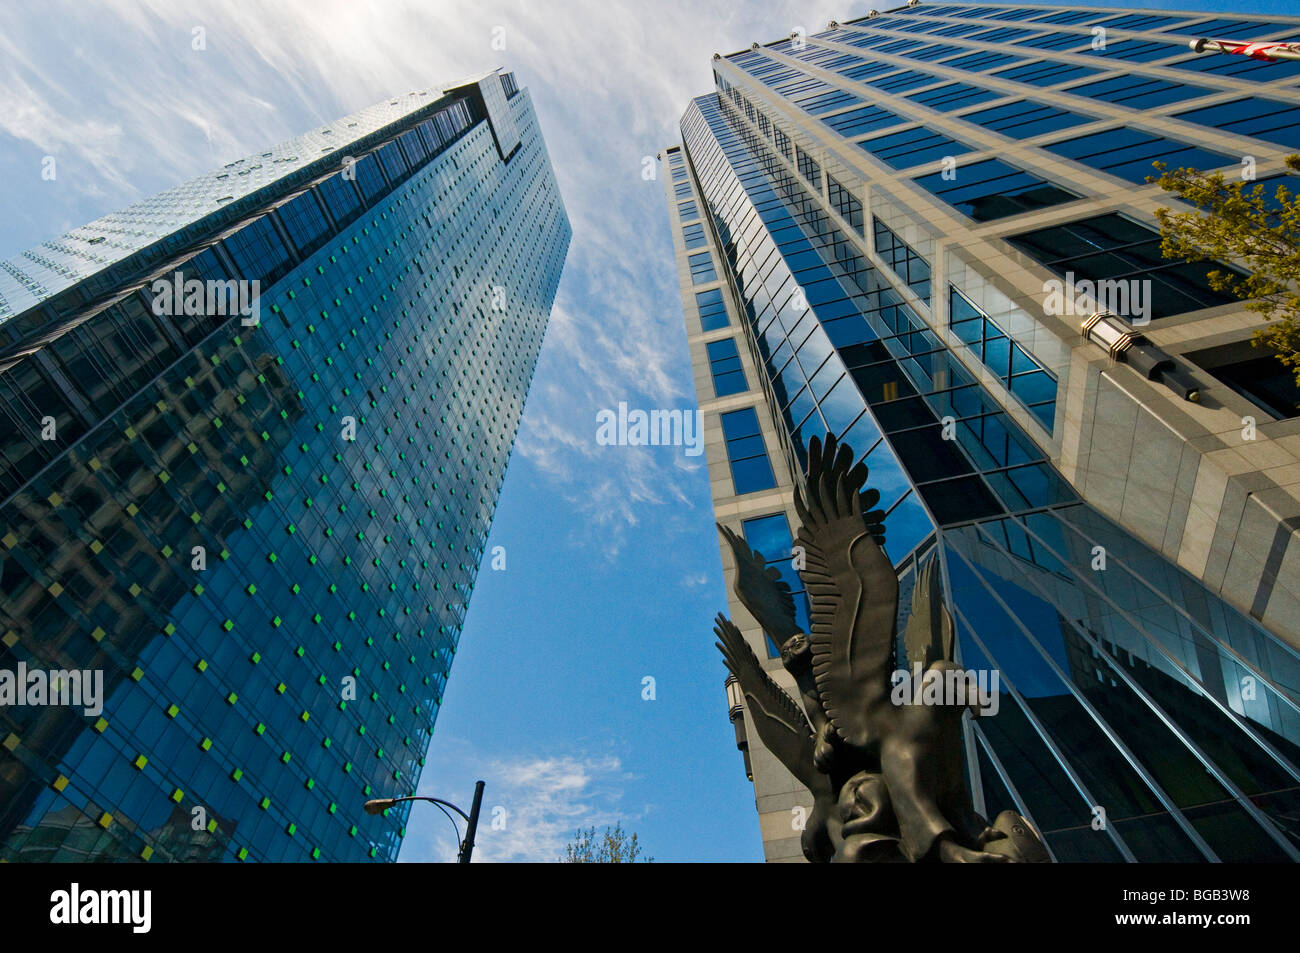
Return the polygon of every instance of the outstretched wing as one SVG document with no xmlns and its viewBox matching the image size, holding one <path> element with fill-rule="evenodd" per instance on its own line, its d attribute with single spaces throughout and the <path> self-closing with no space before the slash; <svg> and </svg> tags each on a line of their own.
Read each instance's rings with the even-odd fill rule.
<svg viewBox="0 0 1300 953">
<path fill-rule="evenodd" d="M 733 589 L 746 609 L 779 646 L 799 631 L 796 619 L 794 602 L 789 585 L 781 580 L 779 572 L 774 568 L 767 567 L 763 555 L 751 549 L 743 539 L 726 527 L 716 524 L 733 551 L 737 566 L 737 575 Z"/>
<path fill-rule="evenodd" d="M 729 670 L 737 679 L 750 711 L 751 718 L 763 743 L 799 781 L 816 794 L 829 786 L 829 779 L 815 768 L 813 757 L 813 734 L 806 717 L 796 702 L 767 674 L 735 625 L 720 613 L 715 620 L 714 632 L 720 640 L 717 644 Z"/>
<path fill-rule="evenodd" d="M 881 704 L 888 705 L 898 598 L 897 576 L 883 549 L 883 513 L 868 510 L 880 500 L 878 491 L 861 492 L 869 473 L 865 464 L 852 465 L 853 451 L 829 433 L 824 444 L 816 437 L 811 439 L 804 495 L 796 489 L 795 504 L 802 523 L 797 537 L 804 550 L 806 568 L 801 571 L 811 602 L 811 644 L 815 679 L 827 716 L 842 738 L 851 745 L 864 746 L 872 742 L 871 720 Z"/>
<path fill-rule="evenodd" d="M 913 588 L 911 614 L 905 630 L 904 640 L 909 666 L 920 662 L 924 671 L 936 660 L 953 660 L 953 647 L 954 631 L 952 619 L 944 604 L 938 569 L 938 560 L 935 556 L 920 570 Z"/>
</svg>

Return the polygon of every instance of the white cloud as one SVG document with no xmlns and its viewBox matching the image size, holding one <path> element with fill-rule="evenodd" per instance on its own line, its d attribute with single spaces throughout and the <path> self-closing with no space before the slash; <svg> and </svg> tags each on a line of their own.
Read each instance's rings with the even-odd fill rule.
<svg viewBox="0 0 1300 953">
<path fill-rule="evenodd" d="M 440 765 L 430 765 L 423 774 L 419 794 L 449 799 L 468 811 L 469 803 L 448 793 L 449 783 L 457 790 L 472 791 L 473 780 L 464 772 L 475 771 L 487 782 L 473 857 L 476 862 L 556 862 L 579 828 L 621 824 L 629 830 L 648 808 L 634 814 L 622 808 L 623 785 L 633 778 L 613 755 L 556 754 L 485 758 L 463 741 L 443 737 L 436 747 Z M 456 859 L 458 844 L 449 823 L 436 825 L 433 844 L 406 843 L 400 860 L 450 862 Z M 438 810 L 434 805 L 415 803 L 411 810 Z"/>
</svg>

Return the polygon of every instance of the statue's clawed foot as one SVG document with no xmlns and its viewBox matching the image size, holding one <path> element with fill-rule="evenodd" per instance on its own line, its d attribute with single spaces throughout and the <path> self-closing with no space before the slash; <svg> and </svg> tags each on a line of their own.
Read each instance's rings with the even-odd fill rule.
<svg viewBox="0 0 1300 953">
<path fill-rule="evenodd" d="M 967 848 L 944 836 L 938 843 L 938 858 L 941 863 L 1004 863 L 1008 861 L 1007 856 Z"/>
</svg>

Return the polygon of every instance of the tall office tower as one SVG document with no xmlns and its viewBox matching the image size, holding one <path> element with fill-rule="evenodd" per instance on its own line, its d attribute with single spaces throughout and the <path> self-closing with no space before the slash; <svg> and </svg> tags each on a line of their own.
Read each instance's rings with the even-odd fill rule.
<svg viewBox="0 0 1300 953">
<path fill-rule="evenodd" d="M 0 855 L 1 860 L 394 860 L 401 843 L 407 803 L 379 818 L 363 814 L 364 801 L 415 790 L 572 233 L 529 96 L 508 73 L 492 72 L 448 87 L 396 97 L 161 194 L 0 264 Z M 38 697 L 50 670 L 70 672 Z M 32 682 L 4 696 L 20 671 Z M 102 675 L 102 699 L 84 697 Z"/>
<path fill-rule="evenodd" d="M 918 563 L 939 558 L 963 666 L 999 678 L 999 710 L 965 722 L 966 760 L 973 802 L 987 816 L 1015 807 L 1041 829 L 1055 858 L 1063 860 L 1296 860 L 1300 855 L 1300 395 L 1282 365 L 1247 342 L 1260 319 L 1208 284 L 1208 266 L 1162 260 L 1154 212 L 1172 200 L 1147 180 L 1153 163 L 1252 173 L 1276 186 L 1287 154 L 1300 150 L 1300 64 L 1190 50 L 1193 38 L 1282 39 L 1300 37 L 1300 20 L 1014 4 L 948 5 L 925 2 L 714 58 L 715 92 L 693 100 L 681 121 L 682 146 L 665 150 L 667 191 L 717 518 L 754 544 L 791 582 L 804 626 L 808 608 L 791 565 L 792 489 L 810 438 L 832 430 L 864 457 L 886 512 L 886 551 L 899 569 L 904 617 Z M 811 798 L 757 742 L 749 750 L 764 846 L 769 860 L 799 859 L 798 809 Z M 730 610 L 776 679 L 794 688 L 754 621 L 733 601 Z M 1095 306 L 1071 295 L 1102 279 Z"/>
</svg>

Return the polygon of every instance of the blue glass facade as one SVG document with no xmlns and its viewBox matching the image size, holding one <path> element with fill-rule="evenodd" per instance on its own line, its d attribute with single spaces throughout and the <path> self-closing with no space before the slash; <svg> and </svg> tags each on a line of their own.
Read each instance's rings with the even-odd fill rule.
<svg viewBox="0 0 1300 953">
<path fill-rule="evenodd" d="M 905 608 L 916 567 L 935 557 L 943 566 L 963 665 L 1001 676 L 1001 710 L 966 722 L 968 779 L 978 808 L 989 816 L 1014 808 L 1034 821 L 1057 860 L 1300 861 L 1300 653 L 1292 640 L 1235 606 L 1090 502 L 1058 467 L 1066 419 L 1065 361 L 1034 353 L 1047 334 L 988 313 L 973 296 L 990 282 L 976 255 L 958 262 L 932 250 L 953 210 L 977 225 L 1050 209 L 1099 192 L 1083 165 L 1112 177 L 1115 196 L 1152 173 L 1152 160 L 1212 169 L 1237 162 L 1209 133 L 1192 145 L 1127 128 L 1109 104 L 1182 112 L 1187 120 L 1285 143 L 1289 103 L 1184 110 L 1197 89 L 1147 77 L 1132 83 L 1071 62 L 1088 51 L 1089 26 L 1205 35 L 1207 16 L 1119 18 L 1111 11 L 924 4 L 730 55 L 714 65 L 717 92 L 694 99 L 681 121 L 682 145 L 720 261 L 717 270 L 742 320 L 741 347 L 762 377 L 755 387 L 775 424 L 787 474 L 803 470 L 809 438 L 833 432 L 865 459 L 885 514 L 886 550 L 899 569 Z M 1227 303 L 1205 280 L 1206 267 L 1163 261 L 1154 229 L 1122 214 L 1051 212 L 1053 224 L 1031 228 L 999 223 L 997 237 L 1052 274 L 1139 276 L 1152 286 L 1152 317 L 1169 318 Z M 1113 35 L 1110 52 L 1124 63 L 1174 58 L 1173 68 L 1269 70 L 1266 79 L 1285 79 L 1289 70 L 1230 56 L 1189 60 L 1185 37 L 1146 41 Z M 768 514 L 738 486 L 725 511 L 774 565 L 790 558 L 789 507 Z M 1052 151 L 1078 163 L 1030 172 L 997 157 L 987 132 L 1017 143 L 1016 157 Z M 1037 103 L 1024 92 L 1079 81 L 1077 109 Z M 891 110 L 903 97 L 956 118 L 950 123 L 910 122 Z M 998 21 L 1078 24 L 1077 33 L 997 27 Z M 969 74 L 965 81 L 912 69 L 899 60 L 935 63 Z M 756 787 L 761 811 L 789 811 L 785 801 Z M 1027 86 L 1021 92 L 980 81 L 988 71 Z M 918 222 L 923 242 L 901 234 L 893 221 Z M 906 34 L 964 38 L 960 44 L 927 43 Z M 842 158 L 843 138 L 861 146 L 863 158 Z M 891 95 L 863 105 L 863 83 Z M 1071 54 L 1060 61 L 1032 61 L 1044 49 Z M 809 114 L 794 121 L 778 98 Z M 1281 40 L 1286 30 L 1274 23 L 1260 27 Z M 812 169 L 826 155 L 823 177 Z"/>
<path fill-rule="evenodd" d="M 72 707 L 0 707 L 0 860 L 394 860 L 400 846 L 408 805 L 371 818 L 360 810 L 365 799 L 409 794 L 417 784 L 572 232 L 527 92 L 495 72 L 455 89 L 410 95 L 345 119 L 49 243 L 81 263 L 81 272 L 42 252 L 6 264 L 8 318 L 0 311 L 0 635 L 0 667 L 103 671 L 103 711 L 92 716 Z M 150 283 L 156 277 L 261 283 L 257 314 L 157 313 Z M 79 251 L 113 246 L 93 262 Z M 54 439 L 41 439 L 48 418 L 56 422 Z"/>
</svg>

